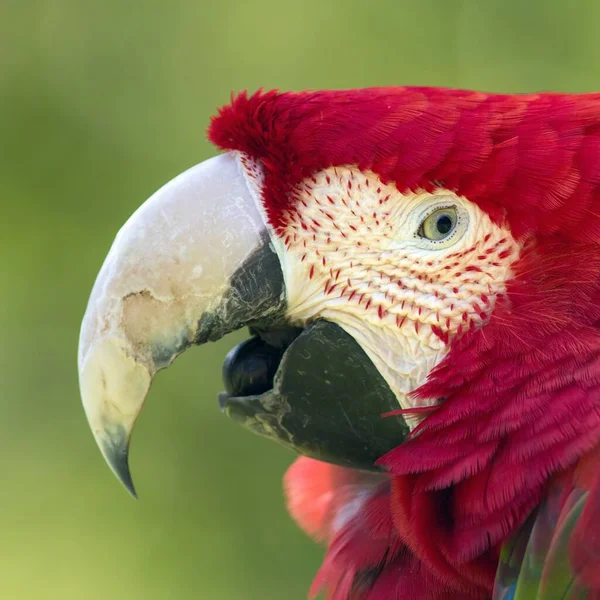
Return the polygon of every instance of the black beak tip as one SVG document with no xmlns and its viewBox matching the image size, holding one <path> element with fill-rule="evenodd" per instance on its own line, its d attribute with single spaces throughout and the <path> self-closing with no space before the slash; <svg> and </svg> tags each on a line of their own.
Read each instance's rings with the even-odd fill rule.
<svg viewBox="0 0 600 600">
<path fill-rule="evenodd" d="M 120 441 L 104 444 L 102 451 L 111 469 L 133 498 L 138 498 L 129 467 L 128 452 L 128 442 L 122 437 Z"/>
</svg>

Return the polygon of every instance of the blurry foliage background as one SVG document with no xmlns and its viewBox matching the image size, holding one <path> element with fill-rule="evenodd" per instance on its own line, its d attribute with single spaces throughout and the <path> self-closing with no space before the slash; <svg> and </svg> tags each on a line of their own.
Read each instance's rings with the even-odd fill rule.
<svg viewBox="0 0 600 600">
<path fill-rule="evenodd" d="M 127 599 L 303 599 L 322 553 L 289 521 L 281 494 L 281 477 L 293 454 L 244 431 L 221 415 L 216 401 L 223 355 L 243 334 L 189 352 L 158 377 L 134 437 L 132 466 L 141 500 L 136 502 L 119 486 L 97 451 L 80 405 L 76 372 L 78 328 L 92 283 L 116 231 L 138 204 L 171 177 L 214 153 L 203 137 L 209 117 L 236 90 L 260 87 L 290 89 L 406 84 L 469 87 L 493 91 L 600 90 L 600 45 L 597 38 L 600 4 L 591 1 L 313 0 L 291 3 L 274 0 L 238 1 L 2 0 L 0 4 L 0 472 L 0 599 L 122 600 Z"/>
</svg>

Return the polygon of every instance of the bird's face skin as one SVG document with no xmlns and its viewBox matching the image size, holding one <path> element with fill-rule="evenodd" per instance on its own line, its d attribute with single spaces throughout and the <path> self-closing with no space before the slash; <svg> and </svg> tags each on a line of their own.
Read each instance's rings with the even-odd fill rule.
<svg viewBox="0 0 600 600">
<path fill-rule="evenodd" d="M 511 276 L 511 266 L 518 257 L 519 247 L 508 229 L 493 223 L 488 215 L 468 200 L 442 188 L 401 194 L 393 184 L 384 184 L 375 173 L 344 165 L 317 172 L 294 190 L 296 208 L 285 215 L 285 226 L 277 235 L 277 245 L 286 284 L 287 317 L 300 325 L 321 318 L 338 324 L 361 345 L 393 391 L 401 408 L 406 409 L 436 401 L 411 397 L 410 393 L 422 384 L 432 370 L 447 354 L 451 341 L 462 333 L 485 324 L 494 308 L 496 298 L 505 292 L 505 283 Z"/>
</svg>

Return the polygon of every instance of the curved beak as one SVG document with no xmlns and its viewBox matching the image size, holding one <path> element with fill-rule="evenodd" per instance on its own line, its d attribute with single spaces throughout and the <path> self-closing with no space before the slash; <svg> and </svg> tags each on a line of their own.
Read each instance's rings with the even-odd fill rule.
<svg viewBox="0 0 600 600">
<path fill-rule="evenodd" d="M 218 339 L 227 333 L 245 326 L 275 322 L 284 312 L 284 283 L 279 261 L 273 249 L 258 199 L 256 172 L 247 171 L 237 153 L 228 153 L 203 162 L 180 175 L 158 191 L 136 211 L 119 232 L 95 282 L 81 328 L 78 359 L 81 395 L 89 423 L 98 444 L 110 467 L 131 493 L 135 493 L 128 465 L 128 449 L 131 433 L 156 372 L 167 366 L 190 345 Z"/>
</svg>

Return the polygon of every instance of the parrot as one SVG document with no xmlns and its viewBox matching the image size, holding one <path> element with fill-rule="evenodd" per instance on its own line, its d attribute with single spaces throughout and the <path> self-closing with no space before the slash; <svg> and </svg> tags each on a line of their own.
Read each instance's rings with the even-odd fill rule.
<svg viewBox="0 0 600 600">
<path fill-rule="evenodd" d="M 286 92 L 277 90 L 235 93 L 210 121 L 207 137 L 219 152 L 169 181 L 136 210 L 118 233 L 95 281 L 81 327 L 78 357 L 80 391 L 88 422 L 105 460 L 128 490 L 136 495 L 128 460 L 130 436 L 155 375 L 189 347 L 214 341 L 246 327 L 250 337 L 233 348 L 224 360 L 220 410 L 241 426 L 297 452 L 282 482 L 289 512 L 301 529 L 325 546 L 325 556 L 308 594 L 334 600 L 551 600 L 600 599 L 600 94 L 547 93 L 503 94 L 434 87 L 381 87 L 360 89 Z"/>
</svg>

